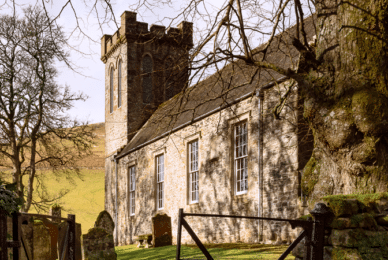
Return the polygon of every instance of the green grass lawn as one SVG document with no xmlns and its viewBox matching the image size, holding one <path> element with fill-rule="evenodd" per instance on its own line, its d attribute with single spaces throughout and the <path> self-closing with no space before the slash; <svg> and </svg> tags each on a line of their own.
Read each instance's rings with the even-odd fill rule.
<svg viewBox="0 0 388 260">
<path fill-rule="evenodd" d="M 279 258 L 282 253 L 289 247 L 285 245 L 280 246 L 253 244 L 226 244 L 210 245 L 204 244 L 208 251 L 214 259 L 251 259 L 274 260 Z M 129 245 L 117 247 L 115 249 L 119 260 L 127 260 L 132 259 L 145 260 L 174 259 L 176 256 L 176 245 L 156 248 L 137 248 L 136 245 Z M 200 249 L 195 246 L 182 246 L 180 259 L 206 259 L 200 250 Z M 291 254 L 285 259 L 290 260 L 294 258 Z"/>
</svg>

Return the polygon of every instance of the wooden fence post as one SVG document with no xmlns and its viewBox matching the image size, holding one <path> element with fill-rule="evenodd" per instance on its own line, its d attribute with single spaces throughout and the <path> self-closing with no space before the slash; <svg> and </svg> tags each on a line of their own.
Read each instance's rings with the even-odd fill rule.
<svg viewBox="0 0 388 260">
<path fill-rule="evenodd" d="M 182 224 L 183 213 L 183 209 L 181 207 L 179 210 L 178 218 L 178 222 L 177 239 L 177 245 L 176 260 L 180 260 L 181 242 Z"/>
<path fill-rule="evenodd" d="M 7 215 L 6 215 L 4 210 L 0 209 L 0 258 L 1 260 L 5 260 L 9 259 L 7 257 Z"/>
<path fill-rule="evenodd" d="M 68 245 L 67 252 L 68 260 L 75 260 L 75 228 L 76 230 L 75 221 L 75 215 L 69 214 L 68 215 L 69 230 L 68 239 Z"/>
<path fill-rule="evenodd" d="M 21 215 L 19 212 L 16 212 L 12 213 L 12 231 L 13 241 L 17 241 L 19 242 L 19 246 L 15 247 L 13 247 L 13 260 L 19 260 L 21 256 L 20 255 L 21 249 L 20 244 L 21 246 Z"/>
</svg>

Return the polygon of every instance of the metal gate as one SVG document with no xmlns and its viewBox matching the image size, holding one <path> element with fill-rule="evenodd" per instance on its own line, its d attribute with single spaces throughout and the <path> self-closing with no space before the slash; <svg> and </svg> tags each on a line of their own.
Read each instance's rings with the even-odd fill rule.
<svg viewBox="0 0 388 260">
<path fill-rule="evenodd" d="M 38 214 L 34 214 L 15 212 L 12 215 L 12 233 L 13 241 L 7 241 L 7 216 L 5 212 L 0 209 L 0 260 L 8 260 L 8 252 L 7 248 L 13 248 L 13 260 L 19 260 L 20 258 L 21 248 L 22 246 L 26 254 L 28 260 L 33 260 L 31 254 L 27 248 L 26 241 L 22 232 L 21 227 L 21 221 L 23 216 L 44 218 L 48 218 L 60 220 L 64 220 L 68 222 L 66 237 L 64 240 L 62 245 L 58 245 L 62 248 L 62 253 L 59 257 L 60 260 L 64 259 L 65 251 L 67 256 L 67 260 L 76 260 L 75 249 L 75 227 L 75 215 L 68 214 L 68 218 L 65 218 L 53 216 Z"/>
<path fill-rule="evenodd" d="M 177 244 L 176 260 L 180 260 L 182 226 L 186 229 L 199 248 L 208 260 L 213 260 L 212 257 L 183 217 L 187 216 L 214 217 L 233 218 L 239 218 L 263 220 L 289 222 L 292 228 L 302 227 L 303 231 L 299 235 L 290 245 L 287 249 L 277 260 L 284 260 L 290 252 L 295 248 L 297 244 L 301 242 L 304 237 L 305 239 L 305 260 L 323 260 L 324 233 L 325 219 L 329 211 L 325 204 L 321 203 L 317 203 L 314 209 L 310 212 L 314 219 L 302 220 L 297 219 L 295 220 L 289 219 L 269 218 L 246 216 L 223 215 L 209 214 L 185 213 L 184 214 L 183 209 L 179 209 Z"/>
</svg>

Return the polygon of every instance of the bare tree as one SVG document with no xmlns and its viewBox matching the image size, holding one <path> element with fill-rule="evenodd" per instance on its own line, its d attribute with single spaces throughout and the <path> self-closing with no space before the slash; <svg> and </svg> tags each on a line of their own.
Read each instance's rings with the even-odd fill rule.
<svg viewBox="0 0 388 260">
<path fill-rule="evenodd" d="M 65 50 L 66 40 L 61 28 L 56 25 L 48 18 L 42 8 L 36 7 L 25 8 L 23 18 L 18 18 L 15 12 L 12 16 L 4 15 L 0 17 L 0 152 L 1 156 L 0 166 L 12 167 L 12 178 L 16 186 L 17 194 L 22 200 L 21 210 L 27 212 L 33 204 L 38 209 L 58 199 L 42 196 L 40 201 L 33 201 L 34 185 L 38 168 L 49 168 L 58 173 L 69 173 L 69 169 L 80 173 L 75 162 L 90 152 L 93 136 L 91 129 L 86 125 L 70 118 L 65 112 L 72 107 L 73 101 L 86 99 L 83 95 L 71 93 L 69 86 L 61 87 L 54 81 L 58 73 L 54 62 L 63 62 L 70 66 L 69 55 Z M 26 188 L 23 183 L 23 177 L 29 179 Z"/>
<path fill-rule="evenodd" d="M 190 58 L 191 66 L 191 77 L 185 89 L 187 94 L 194 90 L 196 83 L 215 73 L 224 84 L 226 93 L 239 85 L 233 85 L 233 77 L 222 77 L 225 65 L 238 68 L 245 79 L 245 84 L 253 84 L 263 69 L 273 76 L 273 80 L 281 79 L 291 79 L 296 82 L 304 100 L 304 115 L 314 136 L 314 151 L 304 170 L 302 190 L 313 200 L 323 195 L 359 192 L 388 191 L 387 157 L 388 151 L 388 140 L 386 136 L 388 129 L 387 45 L 388 39 L 388 6 L 385 0 L 356 1 L 324 0 L 226 0 L 220 8 L 212 9 L 211 1 L 199 0 L 188 0 L 176 17 L 165 17 L 171 24 L 181 20 L 189 20 L 202 27 L 194 29 L 196 42 Z M 140 0 L 129 8 L 141 14 L 165 6 L 175 6 L 176 2 L 169 0 L 158 1 L 150 0 Z M 286 67 L 269 61 L 268 57 L 287 48 L 290 66 Z M 307 21 L 313 24 L 317 40 L 309 39 L 306 31 Z M 100 1 L 108 6 L 101 22 L 109 22 L 111 9 L 110 0 Z M 275 118 L 279 118 L 280 109 L 287 98 L 286 94 L 274 109 Z M 291 54 L 295 49 L 299 55 L 297 63 Z M 316 19 L 305 19 L 315 13 Z M 287 29 L 293 26 L 292 33 Z M 276 48 L 282 44 L 285 48 Z"/>
<path fill-rule="evenodd" d="M 388 190 L 388 140 L 386 136 L 388 132 L 388 33 L 388 5 L 383 1 L 378 0 L 360 1 L 294 0 L 267 1 L 239 0 L 228 0 L 214 13 L 209 13 L 209 2 L 192 0 L 188 2 L 176 19 L 188 19 L 205 22 L 205 28 L 195 32 L 198 40 L 191 55 L 191 81 L 187 86 L 186 92 L 194 91 L 189 86 L 207 77 L 208 73 L 219 75 L 218 81 L 223 81 L 225 88 L 223 94 L 245 84 L 253 84 L 263 69 L 273 76 L 273 80 L 282 79 L 290 79 L 297 83 L 304 101 L 303 114 L 314 136 L 314 149 L 311 157 L 304 170 L 302 188 L 312 201 L 324 195 L 337 194 L 379 192 Z M 269 57 L 279 51 L 284 52 L 289 58 L 288 67 L 270 61 Z M 140 0 L 132 9 L 139 10 L 154 9 L 157 1 Z M 279 119 L 281 108 L 287 98 L 285 94 L 274 108 L 275 118 Z M 239 74 L 227 77 L 225 67 L 240 68 Z M 232 79 L 238 75 L 245 77 L 245 83 L 236 85 Z M 316 38 L 308 38 L 307 25 L 313 26 Z M 296 63 L 291 52 L 296 50 L 299 54 Z M 158 3 L 172 5 L 174 1 L 166 0 Z M 315 13 L 315 19 L 305 19 Z"/>
</svg>

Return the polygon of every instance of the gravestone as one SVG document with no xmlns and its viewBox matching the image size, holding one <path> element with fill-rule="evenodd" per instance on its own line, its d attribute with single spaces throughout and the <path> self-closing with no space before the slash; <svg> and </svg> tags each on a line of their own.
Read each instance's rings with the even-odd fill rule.
<svg viewBox="0 0 388 260">
<path fill-rule="evenodd" d="M 94 228 L 89 229 L 88 233 L 83 236 L 84 260 L 95 260 L 99 259 L 112 260 L 117 260 L 117 255 L 114 248 L 113 231 L 115 226 L 113 220 L 110 215 L 107 211 L 102 211 L 97 218 Z"/>
<path fill-rule="evenodd" d="M 170 217 L 166 214 L 157 214 L 156 216 L 152 218 L 152 233 L 153 237 L 152 244 L 155 247 L 160 247 L 170 245 L 172 245 L 172 236 L 171 221 L 171 217 Z"/>
<path fill-rule="evenodd" d="M 106 230 L 108 234 L 113 234 L 115 224 L 114 223 L 112 218 L 108 212 L 104 210 L 105 211 L 100 212 L 99 216 L 98 216 L 94 227 L 97 228 L 101 228 Z"/>
</svg>

